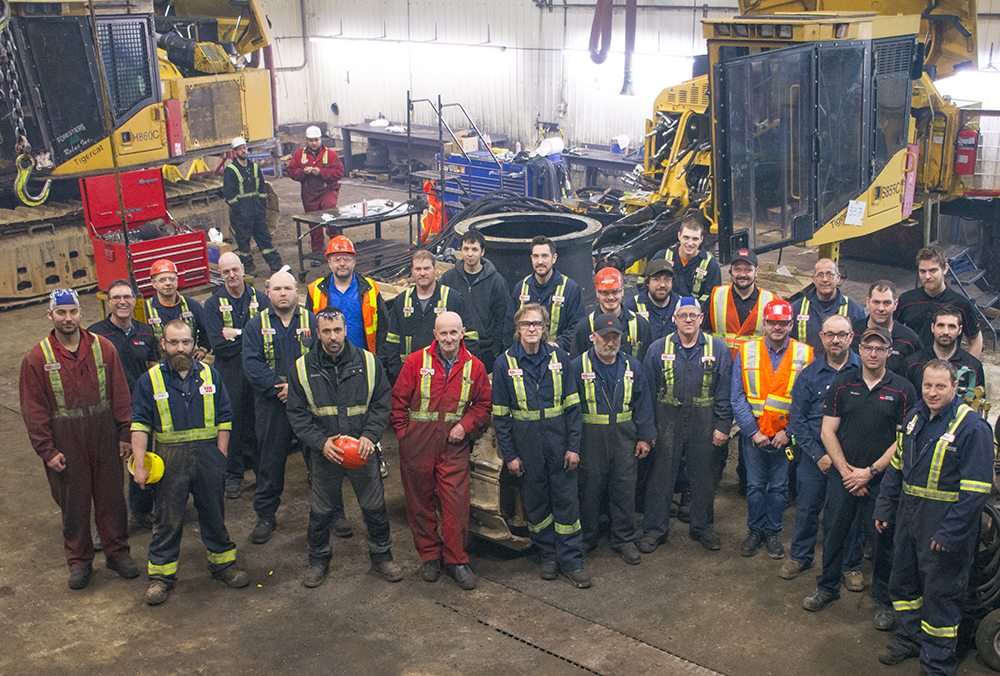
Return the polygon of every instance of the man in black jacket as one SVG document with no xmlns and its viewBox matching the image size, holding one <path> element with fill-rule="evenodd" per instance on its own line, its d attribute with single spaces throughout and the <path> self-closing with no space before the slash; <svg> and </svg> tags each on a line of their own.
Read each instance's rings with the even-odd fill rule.
<svg viewBox="0 0 1000 676">
<path fill-rule="evenodd" d="M 229 206 L 230 223 L 237 245 L 236 252 L 243 263 L 248 274 L 253 274 L 255 267 L 250 248 L 251 237 L 256 241 L 261 254 L 273 273 L 282 268 L 281 256 L 273 246 L 266 219 L 267 203 L 267 196 L 265 184 L 259 166 L 248 158 L 248 150 L 246 140 L 242 137 L 235 137 L 232 142 L 232 148 L 236 158 L 224 170 L 223 196 Z"/>
<path fill-rule="evenodd" d="M 391 583 L 402 579 L 401 569 L 392 560 L 389 520 L 385 504 L 384 489 L 378 463 L 369 460 L 390 419 L 391 389 L 381 363 L 368 351 L 355 347 L 347 338 L 343 313 L 334 306 L 318 312 L 317 319 L 319 340 L 307 354 L 298 359 L 290 375 L 286 410 L 289 421 L 297 437 L 310 449 L 311 479 L 309 506 L 310 513 L 307 538 L 309 565 L 303 577 L 305 587 L 318 587 L 326 576 L 332 556 L 330 532 L 336 510 L 336 499 L 345 476 L 349 479 L 358 499 L 366 526 L 369 552 L 373 571 Z M 353 437 L 359 441 L 359 455 L 367 461 L 360 468 L 346 468 L 343 464 L 344 456 L 334 443 L 339 437 Z"/>
</svg>

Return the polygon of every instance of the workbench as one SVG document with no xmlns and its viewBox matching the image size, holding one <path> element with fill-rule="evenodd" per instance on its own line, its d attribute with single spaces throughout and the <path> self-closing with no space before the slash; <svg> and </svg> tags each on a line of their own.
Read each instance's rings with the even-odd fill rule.
<svg viewBox="0 0 1000 676">
<path fill-rule="evenodd" d="M 404 150 L 408 140 L 407 133 L 388 132 L 385 127 L 373 127 L 368 124 L 371 120 L 367 120 L 361 124 L 344 125 L 340 127 L 343 137 L 343 153 L 341 157 L 346 177 L 354 169 L 352 156 L 352 142 L 355 135 L 365 138 L 378 140 L 389 145 L 400 147 Z M 429 149 L 436 153 L 441 151 L 438 126 L 412 125 L 410 129 L 409 141 L 415 147 Z M 492 145 L 501 146 L 508 141 L 508 136 L 504 134 L 490 133 Z M 452 141 L 451 136 L 445 128 L 442 138 L 445 143 Z M 395 126 L 406 126 L 401 123 Z"/>
<path fill-rule="evenodd" d="M 633 156 L 614 154 L 607 150 L 595 148 L 575 147 L 568 150 L 564 150 L 561 155 L 563 163 L 565 163 L 570 171 L 575 164 L 585 168 L 585 187 L 595 186 L 598 172 L 603 171 L 609 173 L 630 173 L 638 165 L 643 165 L 643 158 L 637 155 Z"/>
</svg>

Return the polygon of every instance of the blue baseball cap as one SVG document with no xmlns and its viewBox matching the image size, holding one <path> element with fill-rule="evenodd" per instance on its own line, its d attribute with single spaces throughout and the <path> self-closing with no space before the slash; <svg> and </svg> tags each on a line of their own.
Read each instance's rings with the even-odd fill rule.
<svg viewBox="0 0 1000 676">
<path fill-rule="evenodd" d="M 689 306 L 695 308 L 699 313 L 703 312 L 699 301 L 693 297 L 688 296 L 686 297 L 681 297 L 678 301 L 674 311 L 674 315 L 681 310 L 681 308 Z"/>
<path fill-rule="evenodd" d="M 49 309 L 52 310 L 59 306 L 75 306 L 79 307 L 79 297 L 76 291 L 72 289 L 55 289 L 50 293 Z"/>
</svg>

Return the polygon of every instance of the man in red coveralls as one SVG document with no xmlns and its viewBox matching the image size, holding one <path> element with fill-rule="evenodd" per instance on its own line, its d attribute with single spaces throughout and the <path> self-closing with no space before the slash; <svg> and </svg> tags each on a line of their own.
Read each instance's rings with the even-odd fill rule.
<svg viewBox="0 0 1000 676">
<path fill-rule="evenodd" d="M 287 174 L 293 180 L 301 183 L 301 197 L 305 212 L 312 212 L 332 209 L 337 206 L 340 187 L 339 181 L 344 175 L 343 165 L 334 150 L 323 146 L 321 130 L 316 126 L 309 126 L 306 131 L 306 147 L 298 150 L 294 153 L 287 167 Z M 325 244 L 322 226 L 311 230 L 311 248 L 313 252 L 323 251 Z M 336 234 L 330 227 L 327 232 L 331 238 Z"/>
<path fill-rule="evenodd" d="M 33 448 L 44 462 L 52 496 L 62 511 L 64 546 L 70 571 L 69 588 L 77 590 L 88 586 L 93 571 L 94 545 L 91 535 L 91 501 L 95 506 L 97 530 L 103 542 L 107 567 L 127 579 L 138 577 L 140 572 L 130 555 L 127 537 L 127 519 L 123 489 L 123 457 L 129 452 L 130 396 L 126 377 L 115 348 L 107 339 L 80 329 L 82 317 L 77 293 L 69 289 L 56 289 L 50 296 L 48 315 L 54 326 L 50 334 L 28 352 L 22 363 L 19 386 L 21 410 Z"/>
<path fill-rule="evenodd" d="M 409 526 L 413 534 L 415 546 L 423 561 L 422 578 L 429 582 L 437 581 L 442 569 L 442 556 L 446 571 L 462 589 L 471 590 L 477 585 L 466 551 L 470 504 L 470 454 L 473 441 L 488 424 L 492 408 L 491 388 L 484 365 L 468 352 L 463 342 L 464 328 L 462 318 L 455 312 L 444 312 L 437 317 L 432 345 L 409 355 L 393 388 L 391 424 L 399 440 L 400 463 Z M 434 502 L 435 492 L 440 502 L 442 517 L 440 537 Z"/>
</svg>

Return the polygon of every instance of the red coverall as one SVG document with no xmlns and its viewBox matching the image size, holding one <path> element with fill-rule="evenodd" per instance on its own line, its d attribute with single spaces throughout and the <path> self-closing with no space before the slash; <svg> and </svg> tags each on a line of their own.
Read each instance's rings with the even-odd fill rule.
<svg viewBox="0 0 1000 676">
<path fill-rule="evenodd" d="M 90 505 L 94 504 L 97 528 L 108 560 L 113 561 L 129 556 L 126 509 L 123 488 L 123 463 L 120 458 L 118 441 L 130 441 L 130 394 L 123 367 L 111 341 L 81 329 L 80 345 L 76 357 L 61 345 L 51 332 L 47 338 L 59 367 L 48 366 L 41 345 L 34 346 L 23 359 L 19 385 L 21 411 L 34 450 L 46 463 L 61 452 L 65 457 L 65 467 L 60 473 L 45 466 L 52 495 L 62 512 L 65 553 L 70 569 L 92 565 L 94 553 L 90 527 Z M 64 393 L 67 415 L 60 418 L 50 373 L 57 373 Z M 95 340 L 99 341 L 102 363 L 96 366 L 92 347 Z M 104 403 L 100 392 L 98 368 L 104 372 Z"/>
<path fill-rule="evenodd" d="M 293 180 L 301 183 L 301 197 L 305 212 L 312 212 L 336 208 L 340 187 L 339 181 L 344 175 L 344 168 L 338 156 L 333 149 L 324 147 L 319 150 L 315 156 L 306 148 L 301 148 L 294 153 L 287 167 L 287 174 Z M 323 228 L 315 228 L 310 232 L 312 252 L 324 250 Z M 321 175 L 308 174 L 303 170 L 308 167 L 320 167 Z M 336 234 L 333 228 L 327 228 L 328 234 L 331 238 Z"/>
<path fill-rule="evenodd" d="M 466 550 L 470 504 L 470 453 L 473 440 L 484 430 L 490 418 L 492 406 L 491 386 L 482 362 L 470 354 L 462 343 L 457 360 L 447 377 L 434 340 L 430 346 L 409 355 L 393 388 L 391 425 L 399 441 L 400 467 L 407 508 L 408 523 L 413 534 L 415 547 L 424 562 L 443 558 L 445 564 L 467 564 L 469 560 Z M 455 444 L 448 442 L 449 433 L 458 422 L 466 432 L 462 442 Z M 442 519 L 440 537 L 434 503 L 435 492 L 441 505 Z M 430 392 L 425 402 L 423 392 Z M 429 377 L 429 386 L 423 381 Z"/>
</svg>

